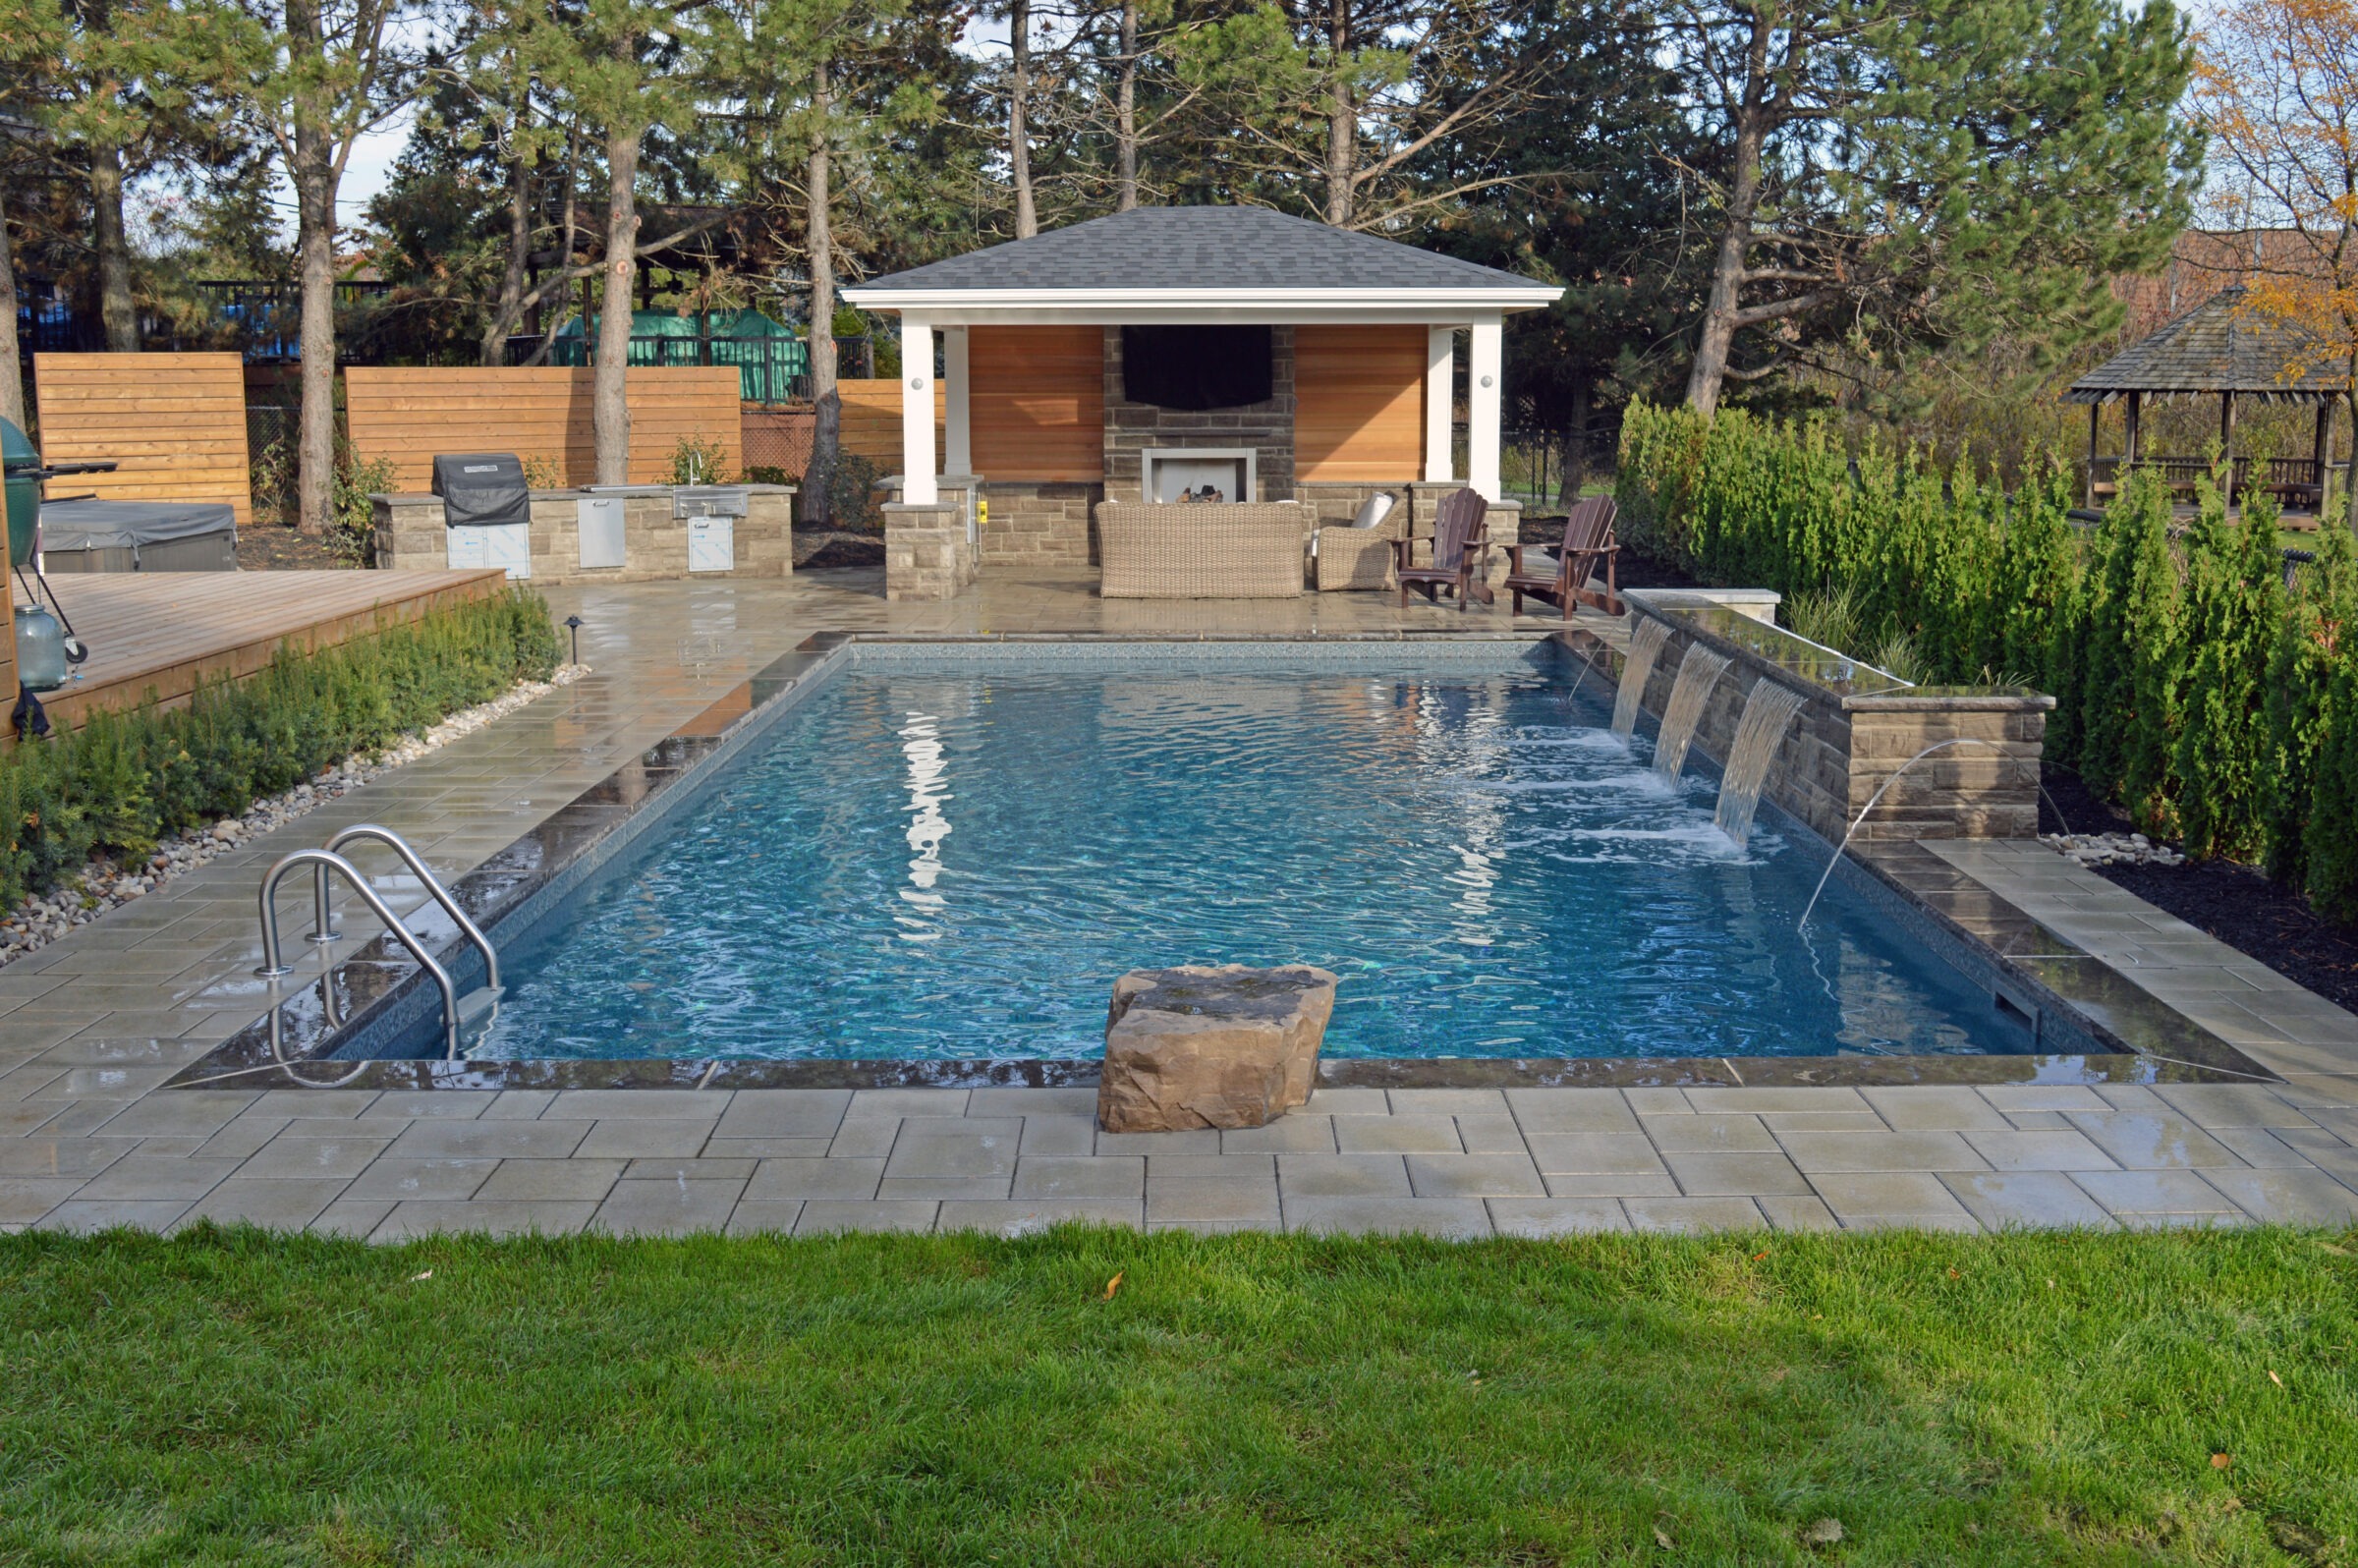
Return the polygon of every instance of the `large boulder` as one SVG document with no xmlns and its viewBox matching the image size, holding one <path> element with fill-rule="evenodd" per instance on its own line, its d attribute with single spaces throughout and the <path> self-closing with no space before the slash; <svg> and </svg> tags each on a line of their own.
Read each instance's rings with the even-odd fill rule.
<svg viewBox="0 0 2358 1568">
<path fill-rule="evenodd" d="M 1323 1032 L 1333 1007 L 1337 978 L 1327 971 L 1303 965 L 1266 969 L 1228 964 L 1133 971 L 1116 980 L 1109 1015 L 1097 1111 L 1099 1126 L 1110 1133 L 1261 1127 L 1311 1097 Z"/>
</svg>

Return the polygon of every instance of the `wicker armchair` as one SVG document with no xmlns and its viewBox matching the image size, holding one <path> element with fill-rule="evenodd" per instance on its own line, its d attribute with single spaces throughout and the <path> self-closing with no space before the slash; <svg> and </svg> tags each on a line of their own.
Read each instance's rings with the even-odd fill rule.
<svg viewBox="0 0 2358 1568">
<path fill-rule="evenodd" d="M 1392 540 L 1407 536 L 1411 508 L 1405 503 L 1394 503 L 1374 526 L 1326 526 L 1317 530 L 1314 556 L 1316 587 L 1320 591 L 1351 590 L 1382 590 L 1394 587 Z"/>
<path fill-rule="evenodd" d="M 1201 503 L 1167 504 L 1109 502 L 1096 506 L 1101 598 L 1295 597 L 1304 591 L 1304 557 L 1311 512 L 1301 505 L 1286 503 Z"/>
</svg>

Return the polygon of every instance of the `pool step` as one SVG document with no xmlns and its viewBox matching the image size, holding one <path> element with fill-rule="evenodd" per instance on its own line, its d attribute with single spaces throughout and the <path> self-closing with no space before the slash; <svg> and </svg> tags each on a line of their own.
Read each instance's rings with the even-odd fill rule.
<svg viewBox="0 0 2358 1568">
<path fill-rule="evenodd" d="M 465 1054 L 481 1041 L 497 1019 L 499 1006 L 504 994 L 504 986 L 486 985 L 469 992 L 459 999 L 457 1026 L 461 1053 Z"/>
</svg>

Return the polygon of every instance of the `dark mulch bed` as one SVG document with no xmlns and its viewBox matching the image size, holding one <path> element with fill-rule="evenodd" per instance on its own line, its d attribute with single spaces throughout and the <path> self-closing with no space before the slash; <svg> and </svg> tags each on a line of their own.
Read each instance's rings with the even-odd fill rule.
<svg viewBox="0 0 2358 1568">
<path fill-rule="evenodd" d="M 880 567 L 885 559 L 882 534 L 827 529 L 797 527 L 794 531 L 795 569 L 800 570 L 817 570 L 852 567 Z"/>
<path fill-rule="evenodd" d="M 2096 873 L 2337 1004 L 2358 1011 L 2358 935 L 2324 921 L 2298 896 L 2255 868 L 2224 861 L 2189 862 L 2179 867 L 2124 866 L 2091 868 Z M 2129 833 L 2135 826 L 2088 788 L 2075 772 L 2051 763 L 2043 768 L 2042 832 Z"/>
<path fill-rule="evenodd" d="M 235 552 L 240 571 L 334 570 L 355 569 L 356 563 L 335 555 L 320 538 L 302 533 L 290 526 L 258 519 L 240 531 Z"/>
</svg>

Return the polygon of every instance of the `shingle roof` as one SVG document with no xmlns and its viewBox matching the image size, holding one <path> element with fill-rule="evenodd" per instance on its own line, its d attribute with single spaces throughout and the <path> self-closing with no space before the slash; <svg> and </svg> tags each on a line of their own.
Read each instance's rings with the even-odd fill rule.
<svg viewBox="0 0 2358 1568">
<path fill-rule="evenodd" d="M 862 286 L 864 292 L 1034 289 L 1081 290 L 1499 289 L 1532 289 L 1531 279 L 1384 239 L 1335 228 L 1255 206 L 1141 207 L 885 276 Z"/>
<path fill-rule="evenodd" d="M 2080 404 L 2105 403 L 2129 392 L 2166 395 L 2234 393 L 2269 399 L 2311 401 L 2339 392 L 2344 368 L 2329 362 L 2311 364 L 2302 375 L 2286 378 L 2285 367 L 2303 358 L 2313 358 L 2312 339 L 2305 330 L 2245 306 L 2246 290 L 2240 286 L 2225 289 L 2073 382 L 2064 401 Z"/>
</svg>

